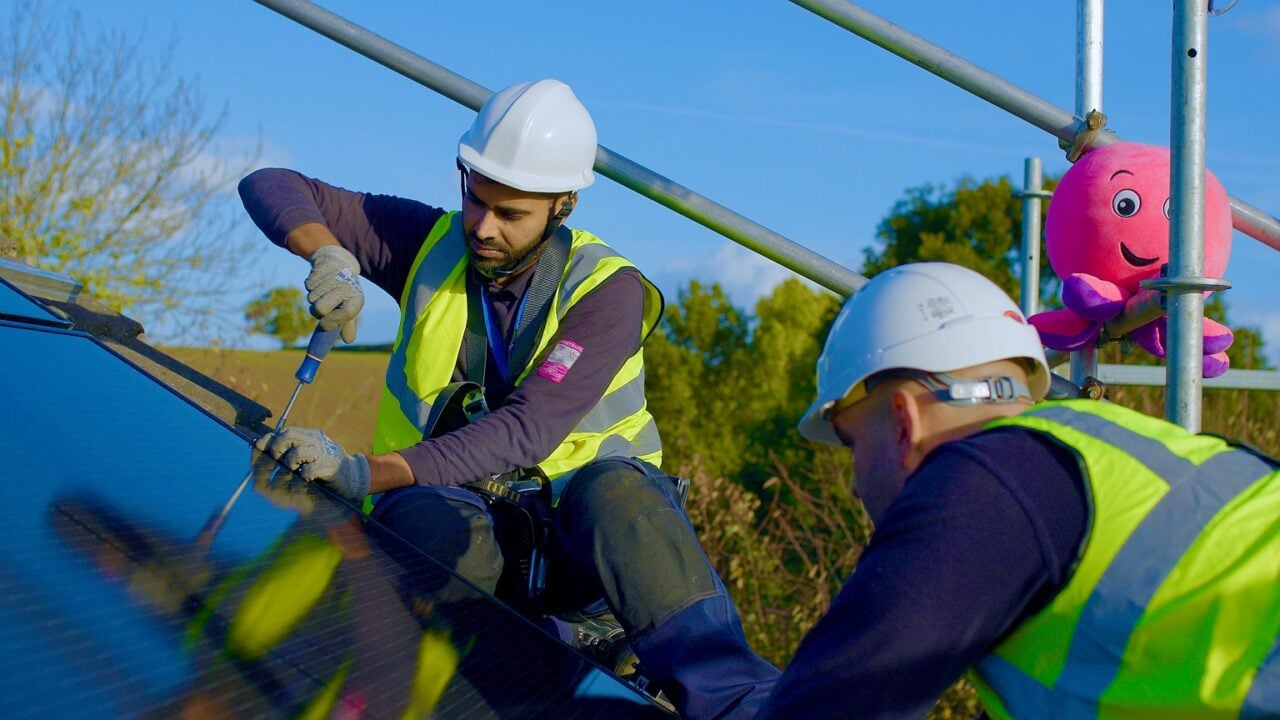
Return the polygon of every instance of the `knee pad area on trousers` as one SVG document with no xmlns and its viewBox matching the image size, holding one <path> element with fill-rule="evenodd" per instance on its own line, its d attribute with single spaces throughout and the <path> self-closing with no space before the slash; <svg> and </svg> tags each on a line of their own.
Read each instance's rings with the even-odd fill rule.
<svg viewBox="0 0 1280 720">
<path fill-rule="evenodd" d="M 460 498 L 428 488 L 413 488 L 389 493 L 380 500 L 375 508 L 374 519 L 401 540 L 426 554 L 489 593 L 494 591 L 503 568 L 503 558 L 495 539 L 492 519 L 480 501 Z M 398 543 L 391 543 L 388 550 L 402 565 L 409 559 L 403 551 L 397 553 L 391 548 Z"/>
<path fill-rule="evenodd" d="M 608 459 L 594 462 L 579 470 L 563 492 L 559 504 L 562 513 L 577 518 L 624 521 L 646 512 L 678 508 L 674 493 L 668 486 L 671 482 L 659 472 L 647 473 L 637 464 L 623 460 Z"/>
<path fill-rule="evenodd" d="M 643 633 L 690 604 L 723 592 L 688 520 L 660 473 L 647 473 L 629 462 L 601 461 L 580 470 L 565 491 L 557 512 L 557 524 L 564 546 L 582 563 L 593 565 L 607 597 L 623 605 L 614 609 L 631 633 Z"/>
</svg>

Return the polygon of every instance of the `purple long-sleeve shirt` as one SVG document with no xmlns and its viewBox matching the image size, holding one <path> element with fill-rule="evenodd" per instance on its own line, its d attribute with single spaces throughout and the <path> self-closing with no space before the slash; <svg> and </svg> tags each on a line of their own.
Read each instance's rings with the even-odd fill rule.
<svg viewBox="0 0 1280 720">
<path fill-rule="evenodd" d="M 600 399 L 624 362 L 639 349 L 641 341 L 645 290 L 635 272 L 617 273 L 567 311 L 550 346 L 562 338 L 583 347 L 580 357 L 559 381 L 533 372 L 516 388 L 499 374 L 491 351 L 487 353 L 486 390 L 492 412 L 472 425 L 398 451 L 408 463 L 418 485 L 456 485 L 519 468 L 532 467 L 546 458 Z M 362 275 L 399 301 L 412 265 L 425 238 L 445 210 L 401 197 L 353 192 L 282 168 L 258 170 L 241 180 L 239 192 L 248 214 L 271 241 L 284 247 L 286 234 L 309 221 L 324 224 L 360 263 Z M 533 274 L 532 268 L 502 287 L 482 277 L 493 318 L 503 337 L 509 341 L 516 311 Z M 460 347 L 453 379 L 465 380 L 465 358 Z"/>
</svg>

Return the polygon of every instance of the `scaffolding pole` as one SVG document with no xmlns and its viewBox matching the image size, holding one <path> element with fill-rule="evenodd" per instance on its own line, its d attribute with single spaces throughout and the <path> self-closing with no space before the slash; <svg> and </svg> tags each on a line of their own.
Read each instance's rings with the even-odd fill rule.
<svg viewBox="0 0 1280 720">
<path fill-rule="evenodd" d="M 1031 157 L 1024 160 L 1024 190 L 1016 195 L 1022 200 L 1022 257 L 1021 298 L 1020 309 L 1026 318 L 1039 312 L 1040 261 L 1042 202 L 1051 195 L 1043 189 L 1042 166 L 1040 157 Z"/>
<path fill-rule="evenodd" d="M 1080 0 L 1077 11 L 1076 46 L 1077 53 L 1076 74 L 1075 108 L 1077 117 L 1085 118 L 1090 110 L 1102 111 L 1103 83 L 1104 33 L 1104 17 L 1102 0 Z"/>
<path fill-rule="evenodd" d="M 598 146 L 595 170 L 620 184 L 665 206 L 844 297 L 849 296 L 867 282 L 866 278 L 730 210 L 719 204 L 604 147 Z M 493 92 L 307 0 L 254 0 L 260 4 L 473 110 L 478 110 Z"/>
<path fill-rule="evenodd" d="M 1207 12 L 1204 0 L 1175 0 L 1172 38 L 1171 149 L 1171 204 L 1170 259 L 1168 276 L 1147 286 L 1166 291 L 1169 329 L 1165 417 L 1193 433 L 1201 430 L 1204 289 L 1208 289 L 1204 276 L 1205 188 L 1205 94 L 1207 51 Z"/>
<path fill-rule="evenodd" d="M 1076 118 L 1088 118 L 1092 112 L 1102 117 L 1103 51 L 1103 0 L 1079 0 L 1077 7 L 1075 109 Z M 1071 358 L 1071 379 L 1075 384 L 1083 386 L 1089 379 L 1097 376 L 1099 342 L 1091 344 L 1072 353 Z"/>
</svg>

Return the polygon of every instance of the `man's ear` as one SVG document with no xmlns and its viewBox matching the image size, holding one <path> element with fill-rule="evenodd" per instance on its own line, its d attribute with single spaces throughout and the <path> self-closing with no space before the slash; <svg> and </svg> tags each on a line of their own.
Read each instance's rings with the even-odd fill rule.
<svg viewBox="0 0 1280 720">
<path fill-rule="evenodd" d="M 921 407 L 915 395 L 900 387 L 894 391 L 890 400 L 891 406 L 890 410 L 896 434 L 895 440 L 899 453 L 900 466 L 907 471 L 914 471 L 923 458 L 921 445 L 924 434 Z"/>
</svg>

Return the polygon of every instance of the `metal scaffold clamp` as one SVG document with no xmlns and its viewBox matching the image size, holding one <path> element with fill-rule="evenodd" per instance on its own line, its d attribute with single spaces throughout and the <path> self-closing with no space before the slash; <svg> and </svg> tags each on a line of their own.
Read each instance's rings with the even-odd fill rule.
<svg viewBox="0 0 1280 720">
<path fill-rule="evenodd" d="M 1094 376 L 1086 376 L 1080 387 L 1080 393 L 1078 397 L 1095 400 L 1103 400 L 1106 395 L 1106 384 Z"/>
<path fill-rule="evenodd" d="M 1207 8 L 1207 11 L 1210 16 L 1220 16 L 1233 8 L 1237 4 L 1238 0 L 1229 0 L 1224 7 L 1218 7 L 1215 0 L 1209 0 Z"/>
<path fill-rule="evenodd" d="M 1089 149 L 1094 146 L 1098 134 L 1104 130 L 1106 123 L 1106 114 L 1096 110 L 1090 110 L 1079 124 L 1074 137 L 1069 143 L 1064 140 L 1059 139 L 1059 147 L 1066 151 L 1066 157 L 1068 161 L 1074 163 Z"/>
</svg>

